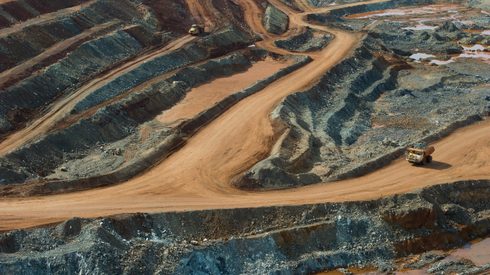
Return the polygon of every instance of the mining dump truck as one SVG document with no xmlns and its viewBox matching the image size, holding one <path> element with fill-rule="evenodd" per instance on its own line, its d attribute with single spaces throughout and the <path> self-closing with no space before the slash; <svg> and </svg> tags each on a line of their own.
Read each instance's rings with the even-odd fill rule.
<svg viewBox="0 0 490 275">
<path fill-rule="evenodd" d="M 193 36 L 198 36 L 204 33 L 204 27 L 197 24 L 193 24 L 189 30 L 188 33 Z"/>
<path fill-rule="evenodd" d="M 406 153 L 406 160 L 411 163 L 415 165 L 422 165 L 426 163 L 430 163 L 432 160 L 432 154 L 435 150 L 436 149 L 432 146 L 428 146 L 424 144 L 417 144 L 412 147 L 407 148 Z"/>
</svg>

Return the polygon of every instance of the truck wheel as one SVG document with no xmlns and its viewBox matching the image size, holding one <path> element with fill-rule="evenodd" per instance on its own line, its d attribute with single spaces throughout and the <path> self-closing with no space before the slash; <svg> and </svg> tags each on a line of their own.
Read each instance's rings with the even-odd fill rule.
<svg viewBox="0 0 490 275">
<path fill-rule="evenodd" d="M 427 164 L 428 163 L 431 163 L 432 161 L 432 156 L 428 156 L 426 159 Z"/>
</svg>

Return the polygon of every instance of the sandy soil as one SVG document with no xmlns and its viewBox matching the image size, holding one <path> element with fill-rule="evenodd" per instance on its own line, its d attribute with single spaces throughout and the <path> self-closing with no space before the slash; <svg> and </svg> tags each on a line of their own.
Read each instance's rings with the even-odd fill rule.
<svg viewBox="0 0 490 275">
<path fill-rule="evenodd" d="M 163 123 L 170 124 L 183 120 L 191 118 L 203 111 L 209 108 L 214 104 L 225 98 L 250 86 L 256 82 L 288 66 L 288 62 L 282 62 L 274 60 L 268 59 L 253 64 L 246 72 L 240 73 L 227 77 L 220 78 L 211 82 L 192 89 L 180 103 L 157 117 L 157 120 Z"/>
<path fill-rule="evenodd" d="M 308 87 L 329 69 L 351 53 L 362 35 L 303 23 L 299 20 L 305 15 L 291 14 L 292 21 L 301 26 L 308 25 L 314 28 L 333 33 L 336 37 L 326 48 L 316 54 L 312 63 L 273 83 L 260 92 L 249 97 L 234 106 L 191 138 L 184 147 L 146 173 L 120 185 L 75 193 L 22 199 L 1 199 L 0 204 L 0 230 L 35 226 L 63 220 L 72 217 L 94 217 L 121 213 L 179 211 L 202 209 L 250 207 L 373 199 L 386 195 L 405 192 L 430 185 L 464 179 L 489 179 L 490 155 L 490 120 L 467 127 L 434 144 L 436 150 L 433 164 L 422 167 L 413 167 L 401 159 L 384 168 L 365 176 L 354 179 L 287 190 L 264 192 L 249 192 L 235 189 L 229 184 L 233 177 L 242 172 L 267 155 L 279 134 L 270 123 L 269 114 L 285 96 Z M 247 16 L 257 16 L 252 13 Z"/>
<path fill-rule="evenodd" d="M 36 120 L 30 123 L 27 127 L 12 134 L 5 138 L 0 144 L 0 156 L 4 155 L 36 138 L 41 136 L 52 130 L 54 125 L 61 120 L 66 117 L 77 103 L 91 93 L 104 85 L 117 78 L 121 75 L 130 71 L 144 63 L 179 48 L 195 39 L 190 36 L 184 36 L 173 41 L 167 45 L 159 49 L 150 52 L 118 67 L 105 74 L 94 79 L 70 95 L 56 102 L 46 113 Z"/>
</svg>

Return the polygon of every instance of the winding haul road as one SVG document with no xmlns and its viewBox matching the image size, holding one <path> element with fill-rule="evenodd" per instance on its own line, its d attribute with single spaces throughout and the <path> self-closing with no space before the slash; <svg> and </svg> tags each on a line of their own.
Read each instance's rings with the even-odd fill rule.
<svg viewBox="0 0 490 275">
<path fill-rule="evenodd" d="M 147 172 L 127 182 L 115 186 L 67 194 L 26 198 L 10 198 L 0 200 L 0 230 L 31 227 L 60 221 L 73 217 L 96 217 L 123 213 L 181 211 L 202 209 L 270 206 L 372 199 L 391 194 L 404 192 L 430 185 L 464 179 L 490 179 L 490 121 L 484 121 L 462 129 L 436 143 L 435 162 L 426 167 L 414 167 L 399 159 L 386 167 L 365 176 L 349 180 L 278 191 L 250 192 L 236 189 L 229 184 L 232 179 L 268 155 L 280 132 L 270 121 L 269 114 L 285 96 L 311 86 L 333 66 L 350 54 L 364 35 L 310 24 L 303 20 L 305 15 L 314 11 L 296 12 L 283 5 L 277 6 L 289 14 L 293 28 L 309 27 L 334 34 L 335 38 L 324 50 L 312 54 L 313 61 L 304 67 L 278 80 L 259 92 L 241 101 L 190 138 L 185 146 Z M 261 25 L 261 14 L 256 12 L 258 8 L 253 0 L 238 0 L 245 11 L 247 22 L 253 30 L 263 36 L 265 40 L 259 45 L 270 49 L 274 37 L 266 33 Z M 317 9 L 316 12 L 324 12 L 341 6 Z"/>
</svg>

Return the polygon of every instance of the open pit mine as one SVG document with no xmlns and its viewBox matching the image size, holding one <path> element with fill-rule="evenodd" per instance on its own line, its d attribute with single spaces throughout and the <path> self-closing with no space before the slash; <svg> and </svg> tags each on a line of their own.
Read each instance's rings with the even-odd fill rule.
<svg viewBox="0 0 490 275">
<path fill-rule="evenodd" d="M 0 0 L 0 274 L 490 274 L 490 68 L 490 0 L 25 0 Z"/>
</svg>

